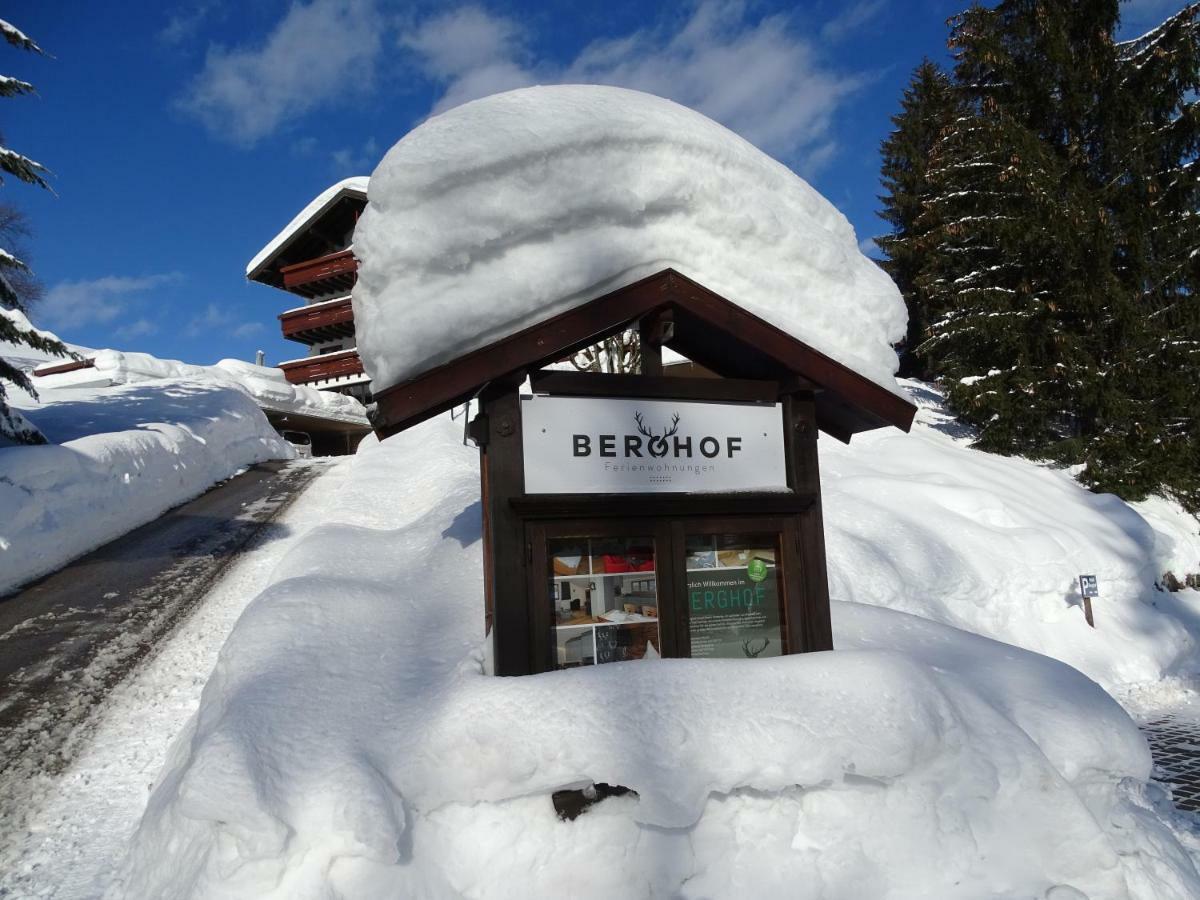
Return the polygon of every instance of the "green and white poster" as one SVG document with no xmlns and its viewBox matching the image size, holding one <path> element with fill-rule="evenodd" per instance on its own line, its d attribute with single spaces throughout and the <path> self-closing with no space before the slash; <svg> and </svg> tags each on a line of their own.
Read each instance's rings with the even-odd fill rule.
<svg viewBox="0 0 1200 900">
<path fill-rule="evenodd" d="M 755 558 L 747 568 L 709 569 L 692 570 L 687 573 L 689 628 L 692 658 L 756 658 L 782 655 L 780 612 L 776 569 Z"/>
</svg>

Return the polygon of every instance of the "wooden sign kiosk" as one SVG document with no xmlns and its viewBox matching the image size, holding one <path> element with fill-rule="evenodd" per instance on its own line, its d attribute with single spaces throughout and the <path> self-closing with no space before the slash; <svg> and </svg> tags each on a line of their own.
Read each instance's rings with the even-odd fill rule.
<svg viewBox="0 0 1200 900">
<path fill-rule="evenodd" d="M 475 398 L 480 410 L 468 429 L 481 454 L 487 628 L 493 636 L 495 673 L 506 676 L 650 656 L 749 657 L 832 649 L 817 451 L 817 429 L 846 442 L 858 432 L 890 425 L 909 430 L 916 407 L 692 280 L 668 269 L 450 361 L 377 395 L 373 423 L 381 439 Z M 542 368 L 632 326 L 640 329 L 643 374 L 579 373 Z M 661 347 L 670 347 L 719 377 L 673 377 L 662 374 Z M 535 396 L 518 396 L 528 375 Z"/>
</svg>

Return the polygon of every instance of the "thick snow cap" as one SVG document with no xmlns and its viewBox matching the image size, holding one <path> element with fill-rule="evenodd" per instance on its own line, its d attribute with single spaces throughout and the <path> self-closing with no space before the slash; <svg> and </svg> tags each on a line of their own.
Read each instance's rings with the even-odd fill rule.
<svg viewBox="0 0 1200 900">
<path fill-rule="evenodd" d="M 356 229 L 354 248 L 361 265 L 353 296 L 359 351 L 378 392 L 451 359 L 670 266 L 894 392 L 895 343 L 904 335 L 906 314 L 900 293 L 884 272 L 859 251 L 853 228 L 841 213 L 793 172 L 726 128 L 676 103 L 644 93 L 607 86 L 567 85 L 521 89 L 468 103 L 422 123 L 393 147 L 370 178 L 368 206 Z"/>
</svg>

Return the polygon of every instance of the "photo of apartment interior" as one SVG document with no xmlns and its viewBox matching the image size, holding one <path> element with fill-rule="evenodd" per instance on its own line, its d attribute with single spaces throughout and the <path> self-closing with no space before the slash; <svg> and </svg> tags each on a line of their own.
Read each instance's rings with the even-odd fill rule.
<svg viewBox="0 0 1200 900">
<path fill-rule="evenodd" d="M 686 551 L 686 569 L 690 571 L 719 568 L 746 568 L 752 560 L 760 560 L 770 568 L 775 567 L 776 551 L 773 545 L 776 539 L 773 535 L 719 535 L 692 535 L 687 538 Z"/>
<path fill-rule="evenodd" d="M 658 655 L 658 606 L 653 541 L 648 538 L 579 538 L 552 541 L 550 551 L 556 658 L 553 663 L 559 668 L 635 659 Z"/>
</svg>

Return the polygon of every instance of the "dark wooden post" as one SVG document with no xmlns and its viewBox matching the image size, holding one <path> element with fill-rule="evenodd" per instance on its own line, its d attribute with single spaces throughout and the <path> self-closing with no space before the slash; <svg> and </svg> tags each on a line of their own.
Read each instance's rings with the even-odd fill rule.
<svg viewBox="0 0 1200 900">
<path fill-rule="evenodd" d="M 531 624 L 527 583 L 527 546 L 521 520 L 509 501 L 524 494 L 521 418 L 517 383 L 510 380 L 502 385 L 493 385 L 480 394 L 480 414 L 473 424 L 472 435 L 480 446 L 481 462 L 481 490 L 483 510 L 486 605 L 487 624 L 493 639 L 494 669 L 496 675 L 521 675 L 534 671 L 530 645 Z"/>
<path fill-rule="evenodd" d="M 639 340 L 641 359 L 641 375 L 663 375 L 662 356 L 662 345 L 673 337 L 674 324 L 670 310 L 661 310 L 639 319 Z"/>
<path fill-rule="evenodd" d="M 799 555 L 801 562 L 800 585 L 803 595 L 802 645 L 799 649 L 806 651 L 833 649 L 826 556 L 824 537 L 817 445 L 818 433 L 813 395 L 806 390 L 783 396 L 785 424 L 785 443 L 790 487 L 798 494 L 811 496 L 814 503 L 799 515 Z"/>
</svg>

